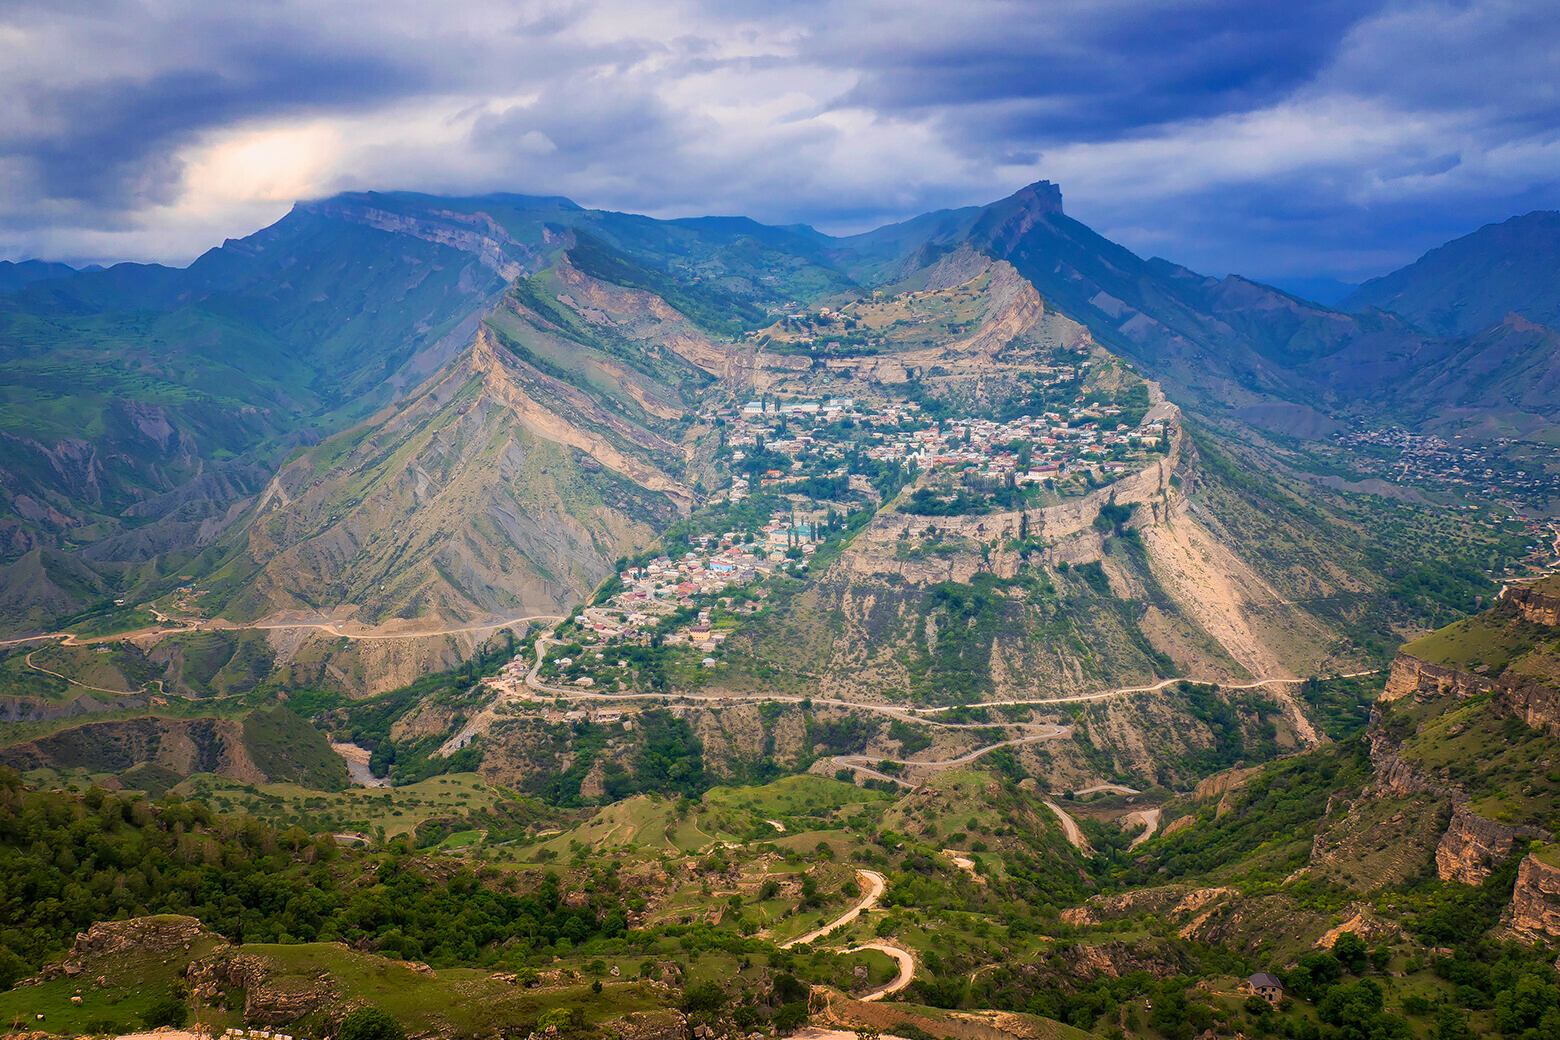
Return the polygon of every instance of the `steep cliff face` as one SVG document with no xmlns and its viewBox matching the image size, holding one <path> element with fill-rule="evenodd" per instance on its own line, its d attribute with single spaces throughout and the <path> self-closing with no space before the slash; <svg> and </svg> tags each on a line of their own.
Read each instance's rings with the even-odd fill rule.
<svg viewBox="0 0 1560 1040">
<path fill-rule="evenodd" d="M 904 561 L 898 559 L 897 547 L 907 534 L 931 524 L 946 538 L 960 538 L 991 545 L 992 552 L 966 562 L 967 572 L 932 580 L 966 580 L 975 569 L 992 571 L 1005 578 L 1016 574 L 1022 562 L 1016 550 L 1001 548 L 1025 532 L 1056 547 L 1049 551 L 1052 561 L 1082 562 L 1099 556 L 1100 538 L 1093 525 L 1107 505 L 1143 507 L 1136 511 L 1129 526 L 1142 528 L 1169 514 L 1170 504 L 1179 496 L 1170 479 L 1181 465 L 1185 439 L 1179 426 L 1180 411 L 1166 402 L 1162 411 L 1172 430 L 1170 449 L 1164 458 L 1089 494 L 1048 507 L 966 516 L 941 516 L 931 520 L 892 510 L 882 511 L 852 544 L 843 564 L 860 573 L 904 573 Z"/>
<path fill-rule="evenodd" d="M 1560 626 L 1560 589 L 1556 589 L 1554 580 L 1547 580 L 1531 586 L 1513 586 L 1503 589 L 1501 596 L 1502 601 L 1513 605 L 1521 617 L 1535 624 L 1553 627 Z"/>
<path fill-rule="evenodd" d="M 1373 715 L 1369 737 L 1376 778 L 1367 792 L 1375 799 L 1400 799 L 1427 796 L 1450 799 L 1454 811 L 1434 851 L 1439 878 L 1478 885 L 1533 838 L 1550 839 L 1552 821 L 1539 788 L 1509 778 L 1534 769 L 1534 761 L 1547 762 L 1547 747 L 1560 719 L 1560 693 L 1536 676 L 1511 670 L 1492 678 L 1399 652 L 1393 663 L 1386 688 Z M 1506 633 L 1512 604 L 1508 602 L 1473 621 L 1483 626 L 1456 651 L 1464 657 L 1485 655 L 1496 642 L 1488 633 Z M 1416 647 L 1454 647 L 1453 638 L 1470 629 L 1456 627 L 1420 641 Z M 1514 661 L 1523 661 L 1521 640 L 1504 646 Z"/>
<path fill-rule="evenodd" d="M 1552 846 L 1527 855 L 1520 864 L 1510 911 L 1509 930 L 1518 937 L 1530 941 L 1560 938 L 1560 847 Z"/>
<path fill-rule="evenodd" d="M 1454 811 L 1451 821 L 1436 850 L 1437 871 L 1442 880 L 1453 880 L 1472 885 L 1481 884 L 1496 866 L 1513 855 L 1530 838 L 1549 838 L 1548 832 L 1534 826 L 1512 826 L 1485 819 L 1460 806 Z"/>
<path fill-rule="evenodd" d="M 1529 728 L 1560 734 L 1560 692 L 1542 676 L 1512 669 L 1495 678 L 1427 662 L 1400 651 L 1393 660 L 1388 679 L 1380 700 L 1388 703 L 1410 696 L 1421 702 L 1429 702 L 1449 694 L 1464 702 L 1480 695 L 1492 694 L 1491 707 L 1498 715 L 1520 717 Z"/>
<path fill-rule="evenodd" d="M 1420 700 L 1429 700 L 1450 693 L 1462 700 L 1493 691 L 1495 687 L 1494 681 L 1481 676 L 1424 661 L 1400 651 L 1392 661 L 1388 681 L 1379 700 L 1392 701 L 1407 696 L 1413 696 Z"/>
</svg>

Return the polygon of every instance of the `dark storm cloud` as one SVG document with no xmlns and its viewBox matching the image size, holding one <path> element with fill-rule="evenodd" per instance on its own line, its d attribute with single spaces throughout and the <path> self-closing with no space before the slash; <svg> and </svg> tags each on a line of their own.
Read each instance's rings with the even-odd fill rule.
<svg viewBox="0 0 1560 1040">
<path fill-rule="evenodd" d="M 583 203 L 671 215 L 718 211 L 853 230 L 938 207 L 987 202 L 1041 176 L 1061 180 L 1069 211 L 1134 248 L 1214 271 L 1359 277 L 1404 261 L 1443 238 L 1527 207 L 1560 205 L 1560 5 L 1493 0 L 1178 0 L 815 1 L 763 6 L 707 0 L 478 0 L 432 7 L 417 0 L 231 3 L 190 0 L 14 0 L 0 8 L 0 87 L 13 102 L 0 110 L 0 253 L 185 258 L 222 235 L 242 233 L 286 208 L 276 191 L 327 192 L 350 186 L 451 191 L 509 190 L 569 194 Z M 212 161 L 224 142 L 280 132 L 265 161 L 296 178 L 248 176 L 248 154 Z"/>
<path fill-rule="evenodd" d="M 1332 59 L 1345 32 L 1380 5 L 1349 0 L 1273 3 L 1226 0 L 1189 3 L 1137 2 L 1066 5 L 1000 4 L 980 16 L 956 21 L 948 31 L 917 38 L 911 26 L 896 46 L 861 52 L 849 47 L 819 46 L 816 56 L 827 62 L 855 62 L 865 76 L 840 102 L 883 110 L 938 110 L 956 121 L 966 107 L 996 104 L 1007 114 L 979 120 L 986 129 L 1036 140 L 1103 139 L 1167 122 L 1247 110 L 1278 100 L 1307 82 Z"/>
</svg>

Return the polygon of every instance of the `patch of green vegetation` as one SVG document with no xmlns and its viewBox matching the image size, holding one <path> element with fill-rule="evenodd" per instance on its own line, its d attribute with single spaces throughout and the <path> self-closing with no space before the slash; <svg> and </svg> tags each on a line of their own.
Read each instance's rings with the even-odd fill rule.
<svg viewBox="0 0 1560 1040">
<path fill-rule="evenodd" d="M 1402 652 L 1430 663 L 1463 671 L 1479 668 L 1492 675 L 1500 675 L 1512 660 L 1544 640 L 1549 632 L 1506 611 L 1491 611 L 1456 622 L 1402 646 Z"/>
<path fill-rule="evenodd" d="M 1519 717 L 1491 710 L 1491 695 L 1481 695 L 1465 702 L 1450 697 L 1421 704 L 1408 697 L 1392 703 L 1383 716 L 1382 723 L 1389 733 L 1402 734 L 1401 757 L 1427 770 L 1445 775 L 1470 796 L 1473 810 L 1490 819 L 1509 824 L 1536 824 L 1553 829 L 1560 824 L 1560 792 L 1554 783 L 1552 764 L 1560 753 L 1560 741 L 1546 730 L 1532 729 Z"/>
<path fill-rule="evenodd" d="M 1307 715 L 1333 740 L 1342 741 L 1363 733 L 1370 720 L 1371 708 L 1385 684 L 1385 671 L 1373 675 L 1348 678 L 1321 679 L 1313 677 L 1298 686 L 1298 694 L 1308 708 Z"/>
<path fill-rule="evenodd" d="M 296 827 L 309 833 L 355 835 L 369 842 L 413 835 L 425 845 L 435 844 L 447 834 L 465 830 L 486 832 L 490 841 L 513 840 L 536 822 L 555 818 L 544 805 L 488 783 L 477 774 L 454 773 L 395 788 L 350 788 L 332 793 L 288 783 L 247 784 L 207 774 L 197 776 L 178 786 L 184 796 L 202 799 L 224 812 L 242 812 L 279 827 Z"/>
<path fill-rule="evenodd" d="M 764 319 L 763 311 L 744 298 L 698 279 L 684 282 L 667 272 L 639 264 L 592 235 L 576 230 L 576 244 L 569 251 L 570 262 L 583 273 L 610 283 L 651 292 L 703 327 L 730 335 L 758 326 Z"/>
<path fill-rule="evenodd" d="M 1156 856 L 1150 865 L 1129 858 L 1118 885 L 1160 884 L 1182 878 L 1215 876 L 1256 886 L 1277 883 L 1309 862 L 1312 837 L 1332 795 L 1356 793 L 1372 775 L 1367 749 L 1360 741 L 1333 744 L 1268 765 L 1235 796 L 1232 809 L 1215 817 L 1207 808 L 1199 812 L 1198 824 L 1152 841 Z"/>
<path fill-rule="evenodd" d="M 54 627 L 56 631 L 69 631 L 82 638 L 100 637 L 150 627 L 155 624 L 155 619 L 149 611 L 137 606 L 121 605 L 110 599 L 101 602 L 73 615 L 57 619 Z"/>
<path fill-rule="evenodd" d="M 893 800 L 891 795 L 859 788 L 853 784 L 806 773 L 782 778 L 761 786 L 734 787 L 726 786 L 713 787 L 704 796 L 705 803 L 715 808 L 726 809 L 747 809 L 761 816 L 785 818 L 794 815 L 810 815 L 820 810 L 832 810 Z"/>
<path fill-rule="evenodd" d="M 59 1035 L 120 1034 L 171 1023 L 151 1021 L 170 996 L 181 1011 L 189 991 L 182 974 L 188 961 L 212 954 L 222 940 L 209 934 L 196 940 L 189 951 L 174 959 L 165 952 L 132 948 L 94 959 L 92 975 L 72 977 L 63 974 L 36 985 L 0 992 L 0 1020 L 10 1024 L 25 1022 L 29 1027 Z M 102 978 L 106 985 L 83 985 L 83 981 Z M 12 980 L 0 978 L 7 990 Z"/>
<path fill-rule="evenodd" d="M 627 922 L 619 900 L 606 895 L 571 906 L 557 877 L 544 877 L 534 891 L 517 899 L 481 885 L 469 870 L 437 880 L 396 859 L 340 850 L 328 835 L 313 837 L 297 826 L 281 832 L 253 818 L 219 816 L 203 803 L 174 797 L 159 804 L 114 796 L 95 788 L 81 795 L 26 791 L 14 773 L 0 773 L 0 896 L 7 947 L 34 966 L 94 921 L 174 911 L 193 915 L 215 931 L 248 941 L 346 941 L 440 965 L 476 962 L 483 949 L 491 959 L 502 949 L 510 953 L 622 934 Z M 134 878 L 134 884 L 116 885 L 115 878 Z"/>
<path fill-rule="evenodd" d="M 340 791 L 350 784 L 344 761 L 331 749 L 325 736 L 316 728 L 288 708 L 279 706 L 268 711 L 251 711 L 243 720 L 244 741 L 254 761 L 262 764 L 267 775 L 274 781 L 294 782 L 302 786 L 327 791 Z"/>
</svg>

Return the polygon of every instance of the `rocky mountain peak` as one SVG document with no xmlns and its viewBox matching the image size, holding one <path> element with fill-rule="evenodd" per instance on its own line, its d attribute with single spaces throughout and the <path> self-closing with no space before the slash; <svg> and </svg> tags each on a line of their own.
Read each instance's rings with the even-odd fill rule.
<svg viewBox="0 0 1560 1040">
<path fill-rule="evenodd" d="M 1048 180 L 1040 180 L 1024 187 L 1010 197 L 1008 201 L 1022 205 L 1025 211 L 1035 215 L 1054 213 L 1059 214 L 1063 213 L 1062 196 L 1060 186 Z"/>
</svg>

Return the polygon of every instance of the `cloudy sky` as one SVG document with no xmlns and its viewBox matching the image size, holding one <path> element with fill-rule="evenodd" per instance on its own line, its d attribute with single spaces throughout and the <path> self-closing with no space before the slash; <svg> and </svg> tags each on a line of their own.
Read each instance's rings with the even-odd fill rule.
<svg viewBox="0 0 1560 1040">
<path fill-rule="evenodd" d="M 1161 255 L 1213 274 L 1235 271 L 1276 280 L 1326 276 L 1355 281 L 1395 267 L 1445 239 L 1532 208 L 1560 208 L 1560 5 L 1542 0 L 1284 0 L 899 0 L 729 2 L 594 0 L 331 0 L 3 0 L 0 24 L 0 257 L 185 262 L 226 236 L 242 236 L 280 217 L 295 199 L 360 188 L 565 194 L 584 204 L 668 216 L 729 212 L 850 232 L 936 208 L 993 201 L 1038 178 L 1058 181 L 1071 214 L 1144 255 Z"/>
</svg>

